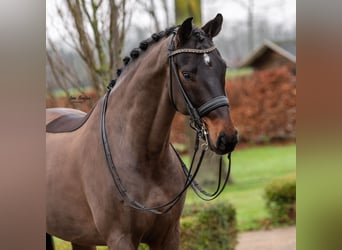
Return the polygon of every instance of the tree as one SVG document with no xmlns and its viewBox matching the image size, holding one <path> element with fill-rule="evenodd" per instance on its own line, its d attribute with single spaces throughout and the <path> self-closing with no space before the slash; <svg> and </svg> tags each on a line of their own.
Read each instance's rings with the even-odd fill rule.
<svg viewBox="0 0 342 250">
<path fill-rule="evenodd" d="M 165 27 L 161 27 L 160 23 L 165 23 L 166 27 L 168 27 L 170 26 L 169 13 L 168 5 L 167 4 L 167 0 L 162 0 L 158 2 L 161 2 L 161 6 L 160 7 L 163 12 L 165 20 L 164 22 L 161 22 L 160 18 L 157 17 L 156 8 L 157 10 L 157 4 L 155 0 L 137 0 L 136 2 L 143 7 L 143 10 L 149 15 L 152 20 L 154 28 L 154 31 L 157 32 L 161 31 Z"/>
<path fill-rule="evenodd" d="M 181 24 L 186 18 L 191 17 L 189 16 L 194 17 L 193 21 L 196 25 L 200 26 L 202 21 L 201 18 L 201 0 L 175 0 L 175 4 L 176 22 L 177 24 Z"/>
<path fill-rule="evenodd" d="M 126 0 L 115 1 L 113 0 L 92 0 L 88 1 L 84 0 L 63 0 L 60 5 L 56 4 L 57 16 L 64 29 L 61 30 L 60 27 L 47 27 L 48 30 L 52 29 L 60 33 L 64 44 L 68 48 L 64 48 L 72 51 L 77 54 L 86 71 L 88 81 L 99 97 L 105 91 L 105 87 L 114 76 L 116 71 L 121 64 L 121 53 L 125 36 L 125 32 L 129 24 L 130 15 L 126 12 Z M 52 84 L 56 85 L 64 91 L 67 96 L 71 95 L 68 91 L 71 86 L 75 87 L 82 92 L 82 84 L 79 73 L 62 56 L 62 49 L 57 46 L 57 41 L 52 39 L 48 32 L 47 39 L 47 71 L 52 73 L 47 82 L 50 90 Z"/>
<path fill-rule="evenodd" d="M 134 3 L 124 0 L 61 0 L 60 4 L 54 3 L 54 12 L 50 13 L 49 20 L 53 20 L 60 25 L 56 25 L 50 21 L 47 27 L 47 48 L 46 52 L 47 62 L 47 89 L 48 95 L 52 100 L 54 96 L 52 93 L 53 89 L 57 88 L 63 91 L 64 95 L 68 98 L 70 97 L 70 87 L 76 89 L 82 94 L 84 85 L 90 85 L 97 97 L 102 95 L 111 79 L 116 78 L 116 73 L 122 64 L 122 53 L 127 30 L 131 27 L 132 16 L 135 11 L 143 11 L 147 13 L 154 24 L 154 31 L 156 32 L 165 27 L 160 27 L 160 21 L 156 14 L 156 5 L 161 3 L 154 0 L 140 0 Z M 162 0 L 160 8 L 164 11 L 165 23 L 169 26 L 169 20 L 167 0 Z M 51 38 L 54 32 L 58 34 L 62 39 L 57 40 Z M 133 4 L 139 4 L 143 7 L 142 9 L 132 8 Z M 74 108 L 74 103 L 68 103 Z M 90 107 L 94 102 L 89 102 Z M 59 46 L 62 40 L 63 46 Z"/>
<path fill-rule="evenodd" d="M 256 8 L 254 7 L 258 6 L 264 12 L 271 8 L 275 6 L 281 8 L 281 7 L 284 2 L 280 0 L 277 2 L 273 2 L 272 5 L 267 5 L 263 6 L 255 4 L 255 0 L 233 0 L 233 1 L 246 10 L 247 16 L 247 38 L 248 50 L 249 52 L 253 50 L 255 46 L 255 40 L 254 36 L 255 28 L 255 16 Z"/>
</svg>

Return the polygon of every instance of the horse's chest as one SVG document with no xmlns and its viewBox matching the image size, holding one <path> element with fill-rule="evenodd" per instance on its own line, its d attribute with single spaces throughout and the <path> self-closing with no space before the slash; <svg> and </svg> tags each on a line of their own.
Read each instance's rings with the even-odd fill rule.
<svg viewBox="0 0 342 250">
<path fill-rule="evenodd" d="M 139 211 L 136 211 L 131 218 L 131 226 L 145 238 L 150 239 L 163 238 L 167 234 L 170 229 L 178 225 L 184 203 L 185 194 L 172 208 L 167 214 L 157 215 L 147 211 L 143 212 Z M 174 190 L 166 189 L 155 188 L 150 190 L 148 197 L 144 202 L 146 206 L 157 207 L 167 203 L 175 198 L 178 192 Z M 164 208 L 160 209 L 157 209 L 162 211 L 166 209 Z"/>
<path fill-rule="evenodd" d="M 164 239 L 172 229 L 177 227 L 179 223 L 179 220 L 180 214 L 171 213 L 168 215 L 155 215 L 154 218 L 146 218 L 142 224 L 143 224 L 143 230 L 141 230 L 142 242 L 149 242 Z"/>
</svg>

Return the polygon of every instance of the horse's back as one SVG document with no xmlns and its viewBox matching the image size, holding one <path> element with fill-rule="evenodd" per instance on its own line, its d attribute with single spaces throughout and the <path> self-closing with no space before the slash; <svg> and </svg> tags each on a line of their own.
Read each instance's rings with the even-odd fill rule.
<svg viewBox="0 0 342 250">
<path fill-rule="evenodd" d="M 57 133 L 72 132 L 80 128 L 88 119 L 93 110 L 93 109 L 87 114 L 81 111 L 73 109 L 65 108 L 53 108 L 55 109 L 50 109 L 46 111 L 46 132 L 51 133 Z"/>
<path fill-rule="evenodd" d="M 73 115 L 71 114 L 80 115 L 86 115 L 86 113 L 79 110 L 68 108 L 49 108 L 47 109 L 46 110 L 46 124 L 47 124 L 61 116 L 66 115 Z"/>
</svg>

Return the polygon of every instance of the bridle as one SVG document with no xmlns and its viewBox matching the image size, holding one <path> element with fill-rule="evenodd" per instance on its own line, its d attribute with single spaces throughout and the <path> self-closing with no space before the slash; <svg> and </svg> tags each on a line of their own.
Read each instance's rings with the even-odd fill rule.
<svg viewBox="0 0 342 250">
<path fill-rule="evenodd" d="M 181 198 L 184 193 L 190 185 L 198 196 L 204 200 L 212 200 L 218 197 L 225 187 L 229 179 L 231 163 L 230 152 L 227 157 L 229 161 L 227 174 L 224 181 L 223 186 L 221 186 L 222 164 L 222 157 L 220 157 L 219 178 L 217 189 L 214 193 L 208 193 L 194 180 L 200 168 L 204 156 L 208 148 L 208 133 L 205 125 L 201 118 L 210 112 L 222 106 L 229 106 L 228 100 L 226 96 L 219 96 L 211 99 L 197 108 L 194 107 L 179 78 L 175 64 L 173 59 L 175 55 L 183 53 L 194 53 L 198 54 L 209 53 L 216 49 L 214 46 L 208 49 L 181 49 L 175 50 L 173 40 L 174 40 L 175 32 L 174 31 L 169 48 L 170 82 L 170 94 L 172 103 L 175 106 L 172 94 L 172 69 L 173 71 L 178 85 L 186 104 L 190 117 L 190 125 L 196 132 L 196 138 L 194 152 L 189 170 L 172 144 L 170 144 L 181 164 L 186 178 L 186 180 L 182 189 L 174 198 L 165 204 L 153 207 L 147 207 L 142 204 L 131 197 L 127 190 L 124 186 L 119 175 L 116 167 L 113 161 L 107 137 L 105 122 L 105 116 L 107 108 L 109 95 L 114 85 L 112 83 L 108 85 L 108 90 L 105 95 L 101 115 L 101 123 L 100 127 L 102 143 L 104 148 L 105 158 L 116 187 L 122 199 L 129 207 L 144 211 L 148 211 L 155 214 L 164 214 L 171 210 Z M 194 163 L 199 147 L 200 140 L 204 141 L 201 147 L 201 153 L 197 165 L 193 170 Z"/>
<path fill-rule="evenodd" d="M 173 94 L 173 89 L 172 70 L 173 72 L 180 91 L 186 104 L 187 109 L 190 117 L 191 125 L 195 130 L 203 128 L 204 124 L 201 118 L 210 112 L 220 107 L 225 106 L 229 106 L 228 98 L 224 95 L 213 98 L 209 100 L 197 108 L 195 108 L 181 82 L 177 70 L 176 65 L 174 61 L 174 56 L 180 54 L 186 53 L 201 54 L 209 53 L 215 50 L 216 48 L 215 46 L 205 49 L 194 49 L 188 48 L 175 50 L 174 42 L 175 32 L 173 32 L 173 36 L 170 43 L 169 50 L 169 74 L 170 76 L 169 91 L 171 102 L 177 111 L 176 103 L 175 105 Z"/>
<path fill-rule="evenodd" d="M 169 72 L 170 76 L 169 87 L 169 92 L 171 101 L 175 109 L 177 110 L 173 95 L 173 88 L 172 71 L 174 73 L 177 85 L 179 88 L 185 102 L 190 118 L 190 127 L 196 131 L 196 139 L 194 148 L 194 152 L 189 171 L 175 148 L 171 145 L 182 165 L 183 170 L 186 176 L 190 175 L 197 152 L 199 148 L 199 143 L 201 139 L 205 142 L 201 145 L 202 151 L 195 171 L 196 175 L 205 153 L 209 149 L 208 134 L 207 129 L 205 124 L 202 120 L 203 117 L 212 111 L 223 106 L 229 106 L 228 98 L 224 95 L 215 97 L 202 104 L 197 108 L 195 108 L 182 84 L 178 74 L 176 65 L 174 61 L 174 56 L 183 53 L 202 54 L 209 53 L 217 49 L 215 46 L 204 49 L 200 49 L 184 48 L 175 50 L 174 39 L 176 33 L 174 30 L 169 47 Z M 191 185 L 196 194 L 202 199 L 208 201 L 217 198 L 224 188 L 229 178 L 231 163 L 231 153 L 227 155 L 229 161 L 228 170 L 223 186 L 220 189 L 221 183 L 220 183 L 222 171 L 222 157 L 220 157 L 219 178 L 218 185 L 216 191 L 211 194 L 206 192 L 194 179 Z M 206 197 L 201 196 L 201 192 Z"/>
</svg>

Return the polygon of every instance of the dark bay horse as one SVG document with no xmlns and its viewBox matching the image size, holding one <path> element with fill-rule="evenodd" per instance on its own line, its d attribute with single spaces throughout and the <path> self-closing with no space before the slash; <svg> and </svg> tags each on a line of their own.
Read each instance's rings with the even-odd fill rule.
<svg viewBox="0 0 342 250">
<path fill-rule="evenodd" d="M 212 39 L 220 32 L 223 19 L 220 13 L 201 28 L 193 26 L 191 18 L 185 20 L 183 24 L 156 34 L 141 43 L 139 49 L 133 49 L 130 58 L 124 58 L 125 65 L 114 87 L 102 98 L 96 104 L 85 122 L 76 129 L 62 129 L 58 126 L 66 127 L 86 115 L 78 110 L 57 108 L 46 110 L 47 127 L 59 119 L 64 121 L 54 128 L 47 129 L 46 140 L 47 181 L 46 198 L 46 211 L 47 235 L 54 235 L 72 243 L 73 250 L 82 250 L 95 249 L 97 245 L 108 245 L 110 250 L 135 250 L 141 242 L 148 244 L 151 250 L 174 250 L 179 248 L 180 240 L 179 222 L 185 199 L 185 193 L 179 196 L 178 202 L 165 213 L 155 214 L 148 210 L 131 208 L 123 196 L 128 195 L 144 207 L 157 207 L 170 201 L 180 193 L 186 179 L 178 159 L 169 142 L 171 123 L 176 111 L 193 117 L 194 127 L 199 123 L 208 133 L 209 148 L 218 154 L 224 154 L 232 152 L 237 142 L 237 132 L 230 118 L 228 101 L 225 91 L 225 76 L 226 66 L 218 51 L 214 46 Z M 105 127 L 107 143 L 119 178 L 125 189 L 124 191 L 117 186 L 107 160 L 108 155 L 104 149 L 102 125 Z M 103 117 L 104 101 L 107 111 Z"/>
</svg>

